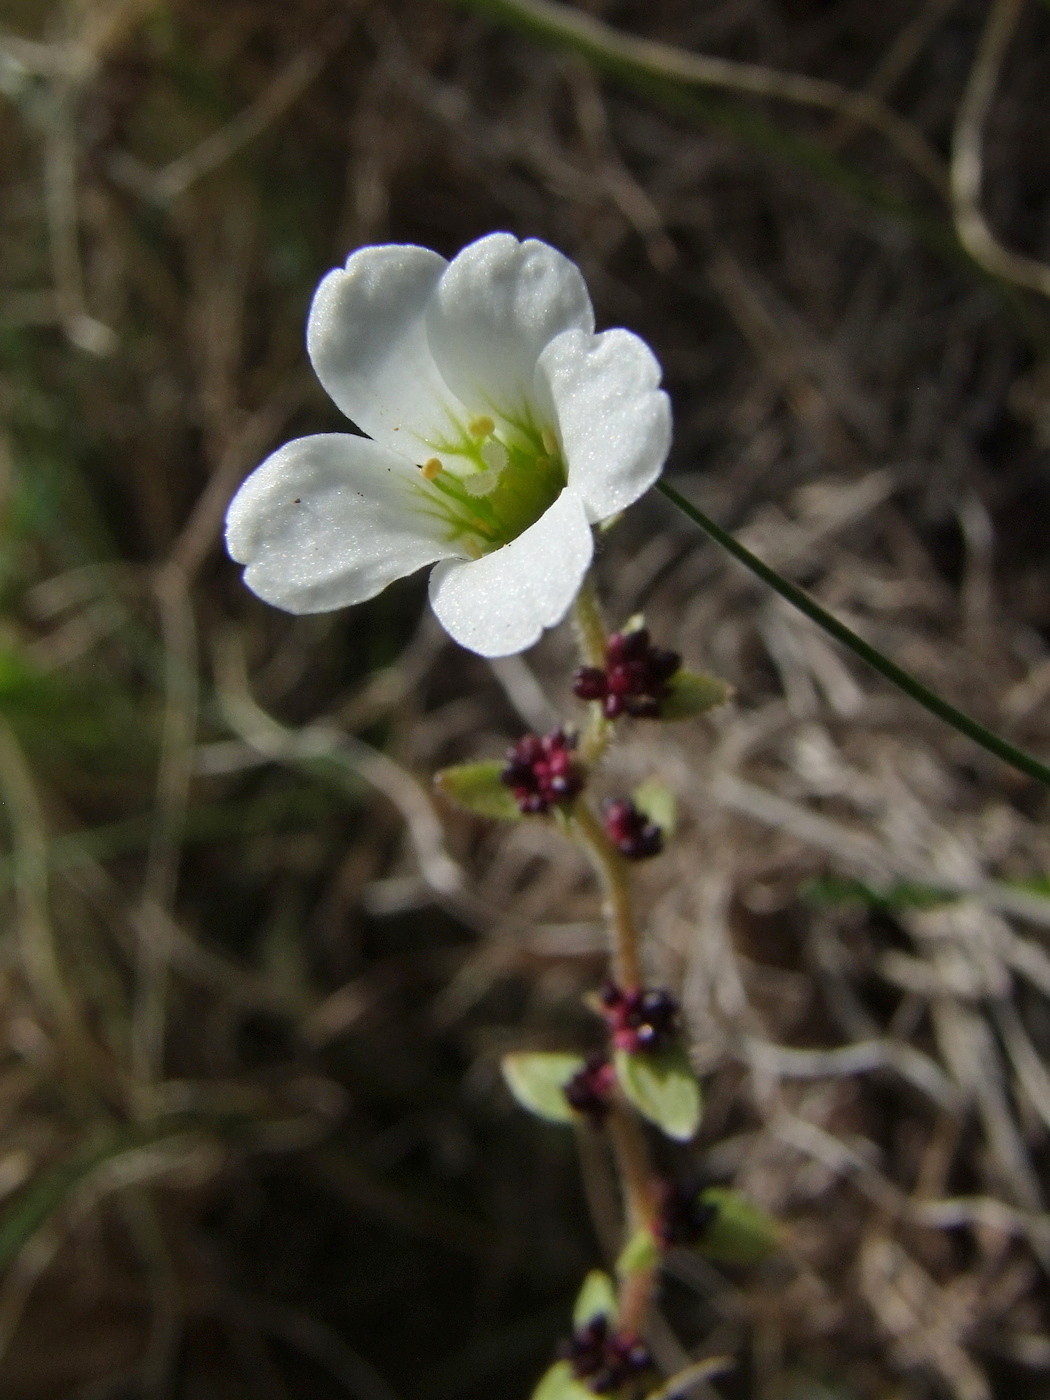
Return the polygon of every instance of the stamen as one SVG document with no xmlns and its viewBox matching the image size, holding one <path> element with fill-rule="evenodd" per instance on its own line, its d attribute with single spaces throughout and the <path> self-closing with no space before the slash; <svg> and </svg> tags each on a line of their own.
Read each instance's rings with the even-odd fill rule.
<svg viewBox="0 0 1050 1400">
<path fill-rule="evenodd" d="M 462 479 L 463 486 L 468 495 L 474 498 L 486 496 L 495 490 L 499 483 L 500 477 L 500 472 L 495 470 L 487 470 L 467 476 Z"/>
<path fill-rule="evenodd" d="M 559 448 L 558 442 L 552 430 L 548 427 L 544 427 L 541 432 L 541 440 L 545 450 L 550 456 L 554 456 L 558 454 Z"/>
<path fill-rule="evenodd" d="M 441 462 L 438 458 L 434 457 L 425 462 L 421 469 L 423 477 L 429 481 L 433 480 L 443 471 L 443 466 Z"/>
<path fill-rule="evenodd" d="M 506 448 L 497 441 L 493 440 L 486 443 L 481 450 L 481 456 L 487 467 L 498 475 L 505 469 L 509 462 L 509 455 Z"/>
<path fill-rule="evenodd" d="M 481 439 L 486 438 L 494 432 L 495 424 L 491 418 L 485 415 L 481 415 L 471 420 L 467 427 L 471 436 Z"/>
</svg>

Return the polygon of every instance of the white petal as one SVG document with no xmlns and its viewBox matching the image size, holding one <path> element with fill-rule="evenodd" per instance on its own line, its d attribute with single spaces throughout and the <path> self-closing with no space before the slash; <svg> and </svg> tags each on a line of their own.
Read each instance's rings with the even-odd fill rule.
<svg viewBox="0 0 1050 1400">
<path fill-rule="evenodd" d="M 566 489 L 542 517 L 510 544 L 473 562 L 446 562 L 433 571 L 430 582 L 430 602 L 440 622 L 456 641 L 483 656 L 498 657 L 522 651 L 538 640 L 543 629 L 554 625 L 564 617 L 576 595 L 593 554 L 593 539 L 580 499 Z"/>
<path fill-rule="evenodd" d="M 542 353 L 536 370 L 536 400 L 550 413 L 561 443 L 570 488 L 583 498 L 591 522 L 606 519 L 639 498 L 658 477 L 670 448 L 672 430 L 669 398 L 659 387 L 662 369 L 644 340 L 626 330 L 614 329 L 595 336 L 571 329 L 555 339 Z"/>
<path fill-rule="evenodd" d="M 333 269 L 322 281 L 315 294 L 308 319 L 307 346 L 317 376 L 336 404 L 360 429 L 385 446 L 420 463 L 433 455 L 435 443 L 459 435 L 455 423 L 468 417 L 444 381 L 431 356 L 425 328 L 425 309 L 448 264 L 436 252 L 408 245 L 383 245 L 363 248 L 351 255 L 344 269 Z"/>
<path fill-rule="evenodd" d="M 451 389 L 476 414 L 485 413 L 520 421 L 526 418 L 532 400 L 535 365 L 540 354 L 553 337 L 570 328 L 593 332 L 594 317 L 586 285 L 577 265 L 556 250 L 535 238 L 521 242 L 506 232 L 484 237 L 459 252 L 442 277 L 427 311 L 427 327 L 432 354 Z"/>
<path fill-rule="evenodd" d="M 296 439 L 279 449 L 246 479 L 231 504 L 226 519 L 226 544 L 232 558 L 245 565 L 245 583 L 263 600 L 297 614 L 328 611 L 370 599 L 392 581 L 434 561 L 456 555 L 443 537 L 443 524 L 421 510 L 420 474 L 415 465 L 364 438 L 337 433 Z"/>
</svg>

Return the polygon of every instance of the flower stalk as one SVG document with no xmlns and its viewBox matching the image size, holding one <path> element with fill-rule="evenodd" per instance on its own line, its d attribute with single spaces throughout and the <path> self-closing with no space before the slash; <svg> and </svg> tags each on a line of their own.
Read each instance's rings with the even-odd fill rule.
<svg viewBox="0 0 1050 1400">
<path fill-rule="evenodd" d="M 614 982 L 627 992 L 642 988 L 638 930 L 635 921 L 629 864 L 610 838 L 603 824 L 585 799 L 577 799 L 572 810 L 572 829 L 589 856 L 603 893 L 603 911 L 612 940 L 611 969 Z M 622 1102 L 614 1102 L 608 1115 L 607 1129 L 623 1196 L 625 1223 L 624 1244 L 639 1232 L 652 1229 L 656 1208 L 652 1169 L 644 1134 L 639 1122 Z M 574 605 L 573 617 L 582 664 L 601 669 L 606 663 L 608 636 L 591 573 L 587 574 Z M 618 1325 L 626 1335 L 642 1336 L 659 1273 L 655 1262 L 621 1277 L 618 1292 Z M 581 747 L 583 759 L 591 766 L 600 760 L 612 736 L 613 724 L 604 716 L 601 703 L 589 703 L 590 720 Z"/>
<path fill-rule="evenodd" d="M 601 668 L 605 665 L 607 634 L 592 575 L 588 574 L 584 579 L 574 604 L 573 615 L 581 657 L 584 664 Z"/>
<path fill-rule="evenodd" d="M 656 1219 L 657 1206 L 653 1175 L 643 1131 L 637 1119 L 620 1103 L 615 1103 L 610 1111 L 607 1122 L 609 1136 L 623 1188 L 626 1222 L 626 1231 L 628 1238 L 639 1230 L 653 1228 Z"/>
<path fill-rule="evenodd" d="M 624 1106 L 616 1104 L 609 1115 L 607 1129 L 623 1191 L 625 1214 L 625 1243 L 641 1231 L 653 1232 L 657 1218 L 657 1195 L 647 1145 L 639 1122 Z M 644 1336 L 645 1325 L 658 1279 L 658 1267 L 656 1261 L 642 1268 L 631 1270 L 621 1277 L 618 1293 L 618 1323 L 625 1333 Z"/>
<path fill-rule="evenodd" d="M 584 665 L 599 668 L 605 665 L 607 633 L 592 575 L 589 571 L 584 579 L 573 607 L 573 620 L 581 659 Z M 581 756 L 588 765 L 596 764 L 602 757 L 612 736 L 612 727 L 603 714 L 601 704 L 591 702 L 588 707 L 589 715 L 587 727 L 582 737 Z"/>
<path fill-rule="evenodd" d="M 624 991 L 637 990 L 642 984 L 638 933 L 635 921 L 628 863 L 612 843 L 596 814 L 584 800 L 578 800 L 571 809 L 571 828 L 588 855 L 603 891 L 603 911 L 609 926 L 612 944 L 611 956 L 613 979 Z"/>
</svg>

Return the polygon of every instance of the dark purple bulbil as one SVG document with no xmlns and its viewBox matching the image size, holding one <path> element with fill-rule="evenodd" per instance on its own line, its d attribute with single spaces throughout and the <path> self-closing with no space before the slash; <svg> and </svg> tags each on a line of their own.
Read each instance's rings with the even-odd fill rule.
<svg viewBox="0 0 1050 1400">
<path fill-rule="evenodd" d="M 572 1366 L 574 1376 L 596 1394 L 614 1393 L 634 1378 L 651 1367 L 651 1357 L 645 1345 L 635 1335 L 614 1332 L 607 1316 L 598 1316 L 577 1330 L 570 1341 L 562 1349 L 563 1358 Z"/>
<path fill-rule="evenodd" d="M 668 683 L 681 666 L 681 658 L 676 652 L 653 647 L 646 627 L 633 631 L 611 634 L 606 647 L 605 668 L 590 666 L 580 668 L 574 676 L 574 693 L 581 699 L 601 702 L 604 715 L 613 720 L 625 714 L 637 718 L 659 718 Z"/>
<path fill-rule="evenodd" d="M 585 1064 L 565 1086 L 563 1091 L 567 1101 L 575 1111 L 591 1118 L 597 1125 L 603 1121 L 611 1105 L 611 1099 L 616 1081 L 615 1070 L 605 1055 L 599 1052 L 591 1055 Z"/>
<path fill-rule="evenodd" d="M 659 1239 L 666 1247 L 695 1245 L 700 1243 L 718 1212 L 718 1207 L 713 1203 L 702 1199 L 696 1187 L 684 1187 L 668 1182 L 663 1193 L 655 1229 Z"/>
<path fill-rule="evenodd" d="M 634 1053 L 655 1051 L 665 1048 L 676 1039 L 678 1026 L 678 1004 L 674 997 L 665 990 L 636 988 L 624 990 L 609 982 L 601 993 L 601 1007 L 614 1045 L 619 1049 Z"/>
<path fill-rule="evenodd" d="M 663 850 L 663 834 L 661 828 L 650 820 L 629 800 L 615 800 L 605 807 L 605 828 L 610 839 L 623 856 L 632 860 L 646 859 L 657 855 Z"/>
<path fill-rule="evenodd" d="M 501 781 L 511 789 L 520 810 L 527 814 L 543 814 L 556 805 L 569 802 L 583 790 L 584 775 L 573 759 L 576 738 L 559 729 L 545 736 L 527 734 L 508 750 L 506 766 L 501 775 Z"/>
</svg>

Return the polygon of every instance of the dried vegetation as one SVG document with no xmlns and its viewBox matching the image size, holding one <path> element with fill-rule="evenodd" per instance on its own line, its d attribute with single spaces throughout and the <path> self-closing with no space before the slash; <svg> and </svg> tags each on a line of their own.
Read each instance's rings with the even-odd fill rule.
<svg viewBox="0 0 1050 1400">
<path fill-rule="evenodd" d="M 674 479 L 762 554 L 949 697 L 1044 755 L 1050 750 L 1046 314 L 1035 298 L 1048 245 L 1046 78 L 1050 14 L 1009 0 L 718 0 L 601 6 L 605 21 L 678 48 L 761 66 L 748 94 L 672 89 L 657 70 L 643 95 L 450 4 L 360 1 L 3 0 L 0 45 L 0 369 L 4 529 L 0 549 L 0 779 L 4 816 L 0 1101 L 0 1388 L 7 1400 L 304 1396 L 420 1400 L 523 1395 L 548 1356 L 581 1271 L 611 1246 L 608 1166 L 590 1143 L 581 1187 L 570 1142 L 510 1109 L 494 1068 L 506 1047 L 585 1044 L 594 1030 L 579 998 L 601 970 L 601 936 L 585 863 L 540 822 L 494 832 L 433 809 L 426 775 L 568 711 L 569 636 L 489 668 L 439 635 L 413 582 L 350 615 L 291 621 L 248 598 L 217 544 L 225 504 L 242 475 L 284 435 L 339 426 L 305 366 L 301 326 L 315 279 L 356 244 L 393 238 L 452 251 L 494 227 L 547 238 L 581 261 L 605 324 L 629 324 L 657 348 L 676 404 Z M 1044 1396 L 1050 1383 L 1050 845 L 1047 798 L 861 671 L 656 503 L 608 536 L 598 577 L 615 621 L 643 606 L 657 636 L 734 682 L 740 698 L 712 724 L 659 732 L 637 723 L 608 764 L 610 792 L 657 772 L 679 795 L 681 829 L 641 881 L 653 970 L 680 989 L 710 1104 L 701 1137 L 676 1168 L 734 1182 L 790 1223 L 790 1247 L 764 1270 L 731 1276 L 677 1257 L 655 1339 L 662 1361 L 730 1350 L 736 1373 L 695 1393 L 764 1400 Z M 866 99 L 799 106 L 768 72 L 808 74 Z M 980 272 L 951 235 L 949 180 L 965 245 L 1010 284 Z"/>
</svg>

